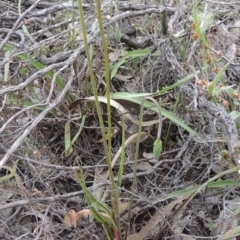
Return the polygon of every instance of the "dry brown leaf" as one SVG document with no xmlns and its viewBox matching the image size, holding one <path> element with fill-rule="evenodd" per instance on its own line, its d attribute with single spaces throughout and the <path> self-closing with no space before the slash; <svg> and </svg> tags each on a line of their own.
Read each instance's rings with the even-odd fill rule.
<svg viewBox="0 0 240 240">
<path fill-rule="evenodd" d="M 129 112 L 130 111 L 126 109 L 120 104 L 116 101 L 112 99 L 110 99 L 110 105 L 115 108 L 122 114 L 124 114 L 126 118 L 127 118 L 133 123 L 137 125 L 140 125 L 140 121 L 134 118 Z M 93 97 L 90 97 L 86 98 L 81 98 L 74 101 L 69 107 L 70 110 L 75 108 L 83 101 L 95 101 L 95 98 Z M 160 122 L 159 121 L 157 118 L 157 120 L 145 121 L 141 122 L 141 126 L 143 127 L 147 126 L 151 126 Z M 98 96 L 98 101 L 103 103 L 107 104 L 107 98 L 102 96 Z M 128 100 L 128 107 L 130 103 Z"/>
<path fill-rule="evenodd" d="M 134 77 L 130 75 L 128 76 L 123 75 L 119 74 L 115 74 L 114 77 L 115 78 L 122 81 L 127 82 L 132 78 Z"/>
<path fill-rule="evenodd" d="M 74 226 L 76 229 L 77 221 L 79 218 L 79 217 L 75 211 L 76 210 L 69 210 L 69 211 L 65 217 L 64 216 L 64 221 L 68 227 L 70 227 Z"/>
<path fill-rule="evenodd" d="M 90 210 L 87 209 L 79 211 L 78 213 L 74 212 L 76 211 L 72 209 L 73 210 L 69 210 L 69 211 L 65 217 L 64 216 L 64 221 L 68 227 L 72 227 L 76 228 L 77 222 L 81 217 L 90 215 L 91 214 Z"/>
<path fill-rule="evenodd" d="M 36 188 L 35 188 L 32 190 L 33 192 L 32 196 L 35 196 L 43 198 L 46 197 L 44 193 Z"/>
<path fill-rule="evenodd" d="M 137 165 L 137 170 L 145 171 L 149 171 L 152 170 L 153 166 L 152 168 L 152 165 L 147 162 L 146 162 L 140 161 L 142 162 L 138 162 Z"/>
<path fill-rule="evenodd" d="M 152 160 L 154 158 L 153 153 L 142 152 L 144 153 L 142 154 L 145 159 L 151 159 Z"/>
</svg>

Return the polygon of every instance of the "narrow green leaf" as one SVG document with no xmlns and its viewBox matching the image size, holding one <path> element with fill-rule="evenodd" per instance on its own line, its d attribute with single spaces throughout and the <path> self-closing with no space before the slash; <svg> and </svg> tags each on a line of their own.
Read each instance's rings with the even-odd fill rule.
<svg viewBox="0 0 240 240">
<path fill-rule="evenodd" d="M 166 109 L 162 108 L 161 111 L 163 116 L 167 118 L 176 124 L 180 126 L 186 130 L 190 133 L 197 137 L 203 141 L 204 141 L 201 136 L 200 136 L 191 128 L 186 124 L 179 119 L 176 115 L 171 112 L 167 111 Z M 117 95 L 117 98 L 114 96 L 116 96 L 114 93 L 112 96 L 113 99 L 122 99 L 125 100 L 136 103 L 140 105 L 141 105 L 142 101 L 142 98 L 132 97 L 131 98 L 131 93 L 128 97 L 127 94 L 124 94 L 124 98 L 121 98 L 119 93 L 118 97 Z M 158 109 L 154 104 L 149 101 L 144 101 L 144 106 L 145 108 L 149 108 L 154 111 L 158 113 Z"/>
<path fill-rule="evenodd" d="M 209 87 L 209 93 L 210 97 L 214 98 L 213 97 L 213 91 L 216 85 L 220 79 L 222 75 L 231 63 L 232 61 L 231 59 L 217 74 L 213 81 L 211 83 Z"/>
<path fill-rule="evenodd" d="M 225 180 L 213 181 L 216 180 L 219 176 L 220 175 L 225 175 L 234 172 L 238 171 L 239 167 L 236 167 L 225 171 L 206 182 L 201 185 L 196 186 L 181 190 L 175 191 L 166 195 L 167 196 L 160 197 L 154 200 L 153 203 L 154 204 L 176 197 L 183 196 L 188 194 L 192 194 L 196 192 L 198 190 L 203 188 L 204 186 L 210 188 L 223 188 L 227 186 L 234 186 L 239 185 L 239 181 L 233 180 Z M 211 182 L 212 181 L 214 182 Z"/>
<path fill-rule="evenodd" d="M 237 181 L 232 179 L 228 179 L 226 180 L 221 180 L 209 183 L 208 186 L 208 188 L 223 188 L 227 186 L 231 186 L 232 187 L 237 185 L 240 183 Z"/>
<path fill-rule="evenodd" d="M 112 217 L 112 213 L 108 206 L 104 203 L 96 198 L 88 189 L 85 182 L 83 171 L 80 165 L 79 166 L 80 172 L 80 176 L 78 179 L 81 186 L 86 196 L 86 200 L 90 210 L 95 220 L 96 220 L 100 223 L 106 226 L 107 225 L 115 225 L 113 220 Z M 101 212 L 105 213 L 105 214 L 110 217 L 107 217 L 105 215 L 101 214 Z"/>
<path fill-rule="evenodd" d="M 24 32 L 34 44 L 35 41 L 32 37 L 27 28 L 26 25 L 24 25 L 23 23 L 22 28 Z"/>
<path fill-rule="evenodd" d="M 154 93 L 137 93 L 119 92 L 114 93 L 110 96 L 114 99 L 124 99 L 126 97 L 130 99 L 131 98 L 140 97 L 153 96 L 157 96 L 168 92 L 177 87 L 178 87 L 194 78 L 194 74 L 191 74 L 186 77 L 169 86 L 165 87 L 158 91 Z M 199 73 L 200 72 L 199 70 L 195 73 Z"/>
<path fill-rule="evenodd" d="M 82 120 L 78 131 L 74 137 L 73 138 L 71 142 L 71 145 L 73 145 L 80 135 L 82 131 L 86 118 L 86 115 L 82 116 L 84 117 L 80 116 L 72 119 L 73 120 L 80 120 L 82 117 Z"/>
<path fill-rule="evenodd" d="M 201 40 L 204 45 L 206 46 L 207 44 L 206 40 L 202 31 L 200 27 L 198 19 L 198 15 L 196 5 L 194 2 L 193 10 L 194 20 L 195 28 L 197 32 L 198 33 Z"/>
<path fill-rule="evenodd" d="M 122 178 L 124 170 L 125 156 L 125 147 L 126 147 L 124 143 L 125 143 L 125 131 L 122 131 L 122 148 L 121 155 L 120 166 L 118 172 L 118 180 L 117 185 L 119 188 L 120 189 L 120 188 L 122 184 L 122 179 L 124 178 Z M 123 114 L 122 122 L 122 126 L 124 126 L 124 116 Z M 118 198 L 120 194 L 120 190 L 119 190 L 118 194 Z"/>
</svg>

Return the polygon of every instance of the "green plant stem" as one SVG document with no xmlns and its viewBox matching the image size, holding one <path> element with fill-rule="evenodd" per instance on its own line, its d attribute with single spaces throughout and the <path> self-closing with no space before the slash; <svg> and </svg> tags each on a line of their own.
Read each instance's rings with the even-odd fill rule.
<svg viewBox="0 0 240 240">
<path fill-rule="evenodd" d="M 152 101 L 154 103 L 158 110 L 159 119 L 159 123 L 157 137 L 159 140 L 161 136 L 162 124 L 162 114 L 160 105 L 158 103 L 154 98 L 150 97 L 145 97 L 145 99 L 143 101 L 146 99 Z"/>
<path fill-rule="evenodd" d="M 111 191 L 111 199 L 112 207 L 114 208 L 115 212 L 114 220 L 119 231 L 119 222 L 116 216 L 118 212 L 117 194 L 114 180 L 111 165 L 111 117 L 110 94 L 110 77 L 109 64 L 107 48 L 107 44 L 105 39 L 102 25 L 101 10 L 101 5 L 99 0 L 97 2 L 97 13 L 101 38 L 104 51 L 105 64 L 106 70 L 106 88 L 107 100 L 108 122 L 108 145 L 107 143 L 107 139 L 105 134 L 105 130 L 103 122 L 102 114 L 100 106 L 98 99 L 98 94 L 94 75 L 92 65 L 87 39 L 87 35 L 86 28 L 84 20 L 84 14 L 82 4 L 82 0 L 78 0 L 79 10 L 79 14 L 82 26 L 83 37 L 84 41 L 86 55 L 88 60 L 88 65 L 90 77 L 94 95 L 96 106 L 97 112 L 99 117 L 99 121 L 101 129 L 101 133 L 103 138 L 103 142 L 105 154 L 107 158 L 107 161 L 109 169 L 109 175 L 111 183 L 111 189 L 114 191 Z"/>
<path fill-rule="evenodd" d="M 177 96 L 176 101 L 173 107 L 173 113 L 175 113 L 178 105 L 179 103 L 180 97 L 180 93 L 178 93 Z M 164 140 L 166 141 L 164 142 L 167 142 L 169 138 L 171 126 L 172 126 L 172 122 L 170 121 L 169 123 L 167 132 L 166 137 Z"/>
<path fill-rule="evenodd" d="M 140 140 L 141 132 L 143 117 L 143 104 L 145 99 L 143 99 L 141 105 L 140 110 L 140 114 L 139 123 L 140 121 L 138 128 L 138 135 L 136 143 L 136 147 L 134 159 L 133 173 L 132 188 L 132 192 L 129 203 L 128 218 L 128 225 L 126 226 L 125 235 L 125 240 L 127 240 L 128 231 L 131 217 L 131 213 L 133 204 L 133 196 L 134 196 L 133 192 L 135 188 L 136 184 L 136 180 L 137 164 L 138 157 L 139 151 Z"/>
<path fill-rule="evenodd" d="M 116 187 L 112 170 L 111 163 L 112 158 L 111 153 L 112 148 L 111 143 L 111 134 L 112 130 L 111 117 L 111 111 L 110 96 L 111 92 L 110 77 L 110 67 L 108 55 L 108 49 L 107 42 L 105 37 L 104 32 L 102 21 L 101 10 L 101 4 L 100 0 L 96 0 L 97 12 L 97 16 L 99 25 L 99 29 L 102 42 L 103 49 L 104 51 L 105 69 L 106 89 L 107 104 L 108 122 L 108 146 L 106 155 L 107 159 L 107 162 L 109 170 L 109 177 L 110 179 L 112 192 L 110 192 L 111 196 L 111 200 L 112 206 L 113 207 L 115 211 L 114 210 L 115 217 L 114 215 L 115 223 L 120 231 L 119 226 L 118 207 L 118 201 Z"/>
<path fill-rule="evenodd" d="M 103 137 L 103 143 L 106 156 L 107 154 L 107 142 L 105 134 L 104 126 L 101 109 L 100 106 L 98 99 L 97 87 L 96 84 L 93 70 L 88 43 L 87 39 L 87 35 L 86 28 L 84 20 L 84 14 L 82 4 L 82 0 L 78 0 L 79 10 L 79 14 L 82 26 L 83 37 L 84 41 L 85 50 L 88 62 L 88 66 L 91 82 L 94 95 L 95 102 L 97 111 L 99 117 L 99 121 L 101 129 L 101 133 Z"/>
<path fill-rule="evenodd" d="M 141 132 L 143 117 L 143 112 L 144 102 L 145 100 L 149 100 L 153 102 L 156 106 L 158 110 L 159 119 L 159 123 L 157 137 L 159 140 L 161 136 L 162 123 L 162 119 L 161 108 L 157 101 L 151 97 L 146 97 L 142 99 L 142 101 L 140 109 L 140 116 L 139 121 L 140 123 L 138 129 L 138 135 L 136 144 L 136 148 L 134 160 L 134 164 L 133 171 L 134 171 L 133 178 L 132 187 L 132 191 L 134 191 L 136 185 L 136 181 L 137 163 L 138 159 L 139 151 L 140 140 Z M 130 223 L 132 206 L 133 204 L 133 194 L 131 194 L 129 205 L 128 218 L 128 223 Z M 128 230 L 129 226 L 126 227 L 125 236 L 125 240 L 127 239 Z"/>
<path fill-rule="evenodd" d="M 122 177 L 124 169 L 125 157 L 125 146 L 126 148 L 125 143 L 125 128 L 123 127 L 122 134 L 122 147 L 121 156 L 120 165 L 118 173 L 118 180 L 117 185 L 119 188 L 118 194 L 117 196 L 119 199 L 120 191 L 121 193 L 120 189 L 122 182 Z M 125 116 L 123 113 L 122 118 L 122 127 L 123 125 L 124 127 L 125 121 L 124 123 Z"/>
</svg>

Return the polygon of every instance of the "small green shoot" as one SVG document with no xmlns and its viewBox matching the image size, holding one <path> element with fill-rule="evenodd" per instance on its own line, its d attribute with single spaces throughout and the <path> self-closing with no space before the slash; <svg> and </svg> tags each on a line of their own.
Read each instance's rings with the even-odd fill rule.
<svg viewBox="0 0 240 240">
<path fill-rule="evenodd" d="M 162 142 L 160 138 L 161 137 L 162 123 L 162 113 L 161 109 L 160 104 L 158 104 L 156 100 L 154 98 L 150 97 L 146 97 L 145 99 L 152 101 L 152 102 L 156 107 L 158 111 L 159 119 L 158 129 L 157 138 L 154 143 L 153 150 L 153 155 L 155 160 L 158 160 L 161 154 L 162 150 Z M 143 106 L 143 103 L 142 104 Z"/>
<path fill-rule="evenodd" d="M 153 155 L 155 160 L 158 160 L 161 154 L 162 150 L 162 143 L 161 139 L 157 138 L 154 143 L 153 151 Z"/>
<path fill-rule="evenodd" d="M 65 143 L 65 155 L 66 157 L 70 156 L 73 150 L 73 146 L 76 141 L 80 135 L 81 133 L 85 122 L 86 116 L 81 117 L 81 115 L 78 117 L 76 117 L 66 122 L 65 127 L 65 137 L 64 135 Z M 73 121 L 77 121 L 81 119 L 82 117 L 82 121 L 79 127 L 79 129 L 77 133 L 75 135 L 71 141 L 71 134 L 70 123 Z"/>
<path fill-rule="evenodd" d="M 115 38 L 117 42 L 120 42 L 122 34 L 121 35 L 121 31 L 119 27 L 117 27 L 117 29 L 115 31 Z"/>
<path fill-rule="evenodd" d="M 181 60 L 184 61 L 186 53 L 186 49 L 182 44 L 179 49 L 180 55 Z"/>
</svg>

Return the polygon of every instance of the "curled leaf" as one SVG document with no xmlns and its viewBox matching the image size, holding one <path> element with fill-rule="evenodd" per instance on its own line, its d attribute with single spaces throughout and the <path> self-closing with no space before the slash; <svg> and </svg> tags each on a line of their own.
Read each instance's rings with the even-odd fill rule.
<svg viewBox="0 0 240 240">
<path fill-rule="evenodd" d="M 82 210 L 77 213 L 76 214 L 75 210 L 72 209 L 70 210 L 69 211 L 64 218 L 64 221 L 66 225 L 70 228 L 71 227 L 75 227 L 76 229 L 77 222 L 81 217 L 91 215 L 91 214 L 90 210 L 86 209 Z"/>
</svg>

